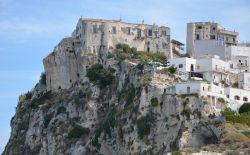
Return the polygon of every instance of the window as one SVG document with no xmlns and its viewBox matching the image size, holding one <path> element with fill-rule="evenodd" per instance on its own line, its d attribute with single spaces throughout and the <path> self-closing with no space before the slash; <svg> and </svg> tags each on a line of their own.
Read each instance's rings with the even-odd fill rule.
<svg viewBox="0 0 250 155">
<path fill-rule="evenodd" d="M 240 100 L 240 97 L 237 95 L 235 95 L 234 98 L 236 100 Z"/>
<path fill-rule="evenodd" d="M 163 42 L 162 44 L 162 48 L 165 49 L 167 48 L 167 43 Z"/>
<path fill-rule="evenodd" d="M 210 39 L 214 40 L 215 39 L 215 35 L 211 35 L 210 38 Z"/>
<path fill-rule="evenodd" d="M 148 36 L 152 36 L 152 29 L 149 29 L 148 32 Z"/>
<path fill-rule="evenodd" d="M 247 61 L 246 59 L 245 62 L 245 66 L 248 66 Z"/>
<path fill-rule="evenodd" d="M 114 25 L 112 28 L 112 33 L 115 34 L 116 34 L 116 27 Z"/>
<path fill-rule="evenodd" d="M 203 88 L 203 92 L 205 90 L 204 86 Z"/>
<path fill-rule="evenodd" d="M 137 29 L 137 37 L 141 37 L 141 29 Z"/>
<path fill-rule="evenodd" d="M 200 38 L 199 34 L 196 34 L 196 39 L 199 40 Z"/>
<path fill-rule="evenodd" d="M 216 30 L 216 28 L 214 27 L 211 29 Z"/>
<path fill-rule="evenodd" d="M 131 33 L 131 28 L 129 26 L 127 29 L 127 34 L 130 35 Z"/>
<path fill-rule="evenodd" d="M 198 26 L 197 29 L 202 29 L 202 26 Z"/>
<path fill-rule="evenodd" d="M 94 25 L 93 28 L 93 33 L 97 33 L 97 25 Z"/>
<path fill-rule="evenodd" d="M 241 60 L 239 60 L 239 63 L 241 63 Z"/>
<path fill-rule="evenodd" d="M 233 38 L 233 42 L 235 43 L 235 38 Z"/>
<path fill-rule="evenodd" d="M 190 93 L 190 87 L 188 85 L 187 89 L 187 93 Z"/>
<path fill-rule="evenodd" d="M 233 68 L 233 64 L 230 64 L 230 68 Z"/>
<path fill-rule="evenodd" d="M 229 39 L 228 38 L 227 36 L 226 39 L 227 43 Z"/>
<path fill-rule="evenodd" d="M 247 102 L 248 100 L 248 98 L 247 97 L 243 97 L 243 101 Z"/>
<path fill-rule="evenodd" d="M 231 96 L 227 95 L 225 96 L 228 98 Z"/>
<path fill-rule="evenodd" d="M 195 67 L 198 69 L 200 69 L 200 66 Z"/>
<path fill-rule="evenodd" d="M 162 36 L 166 36 L 167 34 L 165 30 L 162 31 Z"/>
<path fill-rule="evenodd" d="M 148 46 L 147 48 L 147 52 L 150 52 L 150 48 Z"/>
<path fill-rule="evenodd" d="M 179 68 L 183 68 L 183 64 L 179 64 Z"/>
</svg>

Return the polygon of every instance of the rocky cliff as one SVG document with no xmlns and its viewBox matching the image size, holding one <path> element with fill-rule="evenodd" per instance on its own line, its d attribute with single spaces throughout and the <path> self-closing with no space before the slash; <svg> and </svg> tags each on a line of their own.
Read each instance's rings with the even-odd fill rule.
<svg viewBox="0 0 250 155">
<path fill-rule="evenodd" d="M 113 155 L 165 154 L 175 150 L 190 148 L 199 148 L 202 146 L 210 144 L 217 144 L 220 140 L 223 130 L 222 120 L 218 117 L 208 117 L 213 113 L 211 106 L 194 94 L 178 96 L 169 92 L 167 88 L 182 80 L 167 69 L 157 71 L 155 66 L 149 62 L 162 60 L 160 56 L 156 54 L 153 55 L 140 52 L 126 46 L 118 47 L 116 53 L 106 53 L 106 56 L 98 55 L 89 55 L 74 47 L 74 41 L 70 38 L 66 38 L 55 48 L 54 52 L 44 59 L 46 79 L 42 78 L 32 91 L 20 96 L 15 116 L 11 119 L 11 136 L 3 154 L 5 155 L 20 154 L 31 155 L 35 154 L 46 155 L 59 155 L 70 154 L 79 155 L 83 154 L 90 155 L 96 154 Z"/>
</svg>

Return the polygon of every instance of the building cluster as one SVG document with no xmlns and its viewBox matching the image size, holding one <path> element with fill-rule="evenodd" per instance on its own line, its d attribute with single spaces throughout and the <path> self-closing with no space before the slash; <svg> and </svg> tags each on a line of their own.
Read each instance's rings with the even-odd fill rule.
<svg viewBox="0 0 250 155">
<path fill-rule="evenodd" d="M 169 60 L 171 65 L 175 66 L 177 69 L 177 74 L 181 77 L 187 79 L 187 82 L 177 84 L 168 90 L 168 91 L 179 95 L 190 94 L 198 94 L 201 98 L 214 106 L 213 106 L 218 112 L 226 107 L 229 107 L 236 111 L 243 103 L 250 102 L 250 66 L 249 62 L 250 58 L 250 47 L 245 44 L 239 44 L 237 32 L 227 30 L 222 26 L 216 23 L 206 22 L 198 22 L 194 23 L 188 23 L 187 26 L 186 51 L 190 57 L 176 57 Z"/>
<path fill-rule="evenodd" d="M 238 32 L 226 30 L 225 28 L 217 23 L 211 22 L 202 22 L 188 23 L 187 26 L 186 49 L 186 54 L 184 54 L 184 44 L 171 38 L 170 32 L 170 28 L 165 26 L 152 25 L 144 24 L 144 21 L 140 24 L 128 23 L 117 20 L 92 19 L 86 18 L 80 18 L 72 35 L 75 40 L 75 44 L 79 44 L 80 50 L 85 55 L 98 55 L 105 53 L 112 52 L 118 43 L 124 43 L 136 48 L 140 51 L 155 52 L 162 52 L 168 57 L 170 64 L 176 67 L 178 75 L 182 78 L 186 79 L 187 82 L 183 83 L 179 83 L 174 86 L 167 88 L 169 92 L 180 95 L 187 94 L 197 94 L 209 103 L 213 104 L 215 108 L 219 111 L 226 106 L 230 106 L 233 110 L 237 110 L 244 102 L 250 102 L 250 46 L 241 44 L 239 43 Z"/>
</svg>

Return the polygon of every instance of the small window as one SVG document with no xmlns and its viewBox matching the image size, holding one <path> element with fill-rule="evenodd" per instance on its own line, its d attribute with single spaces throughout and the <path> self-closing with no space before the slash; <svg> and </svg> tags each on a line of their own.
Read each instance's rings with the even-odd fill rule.
<svg viewBox="0 0 250 155">
<path fill-rule="evenodd" d="M 237 95 L 235 95 L 234 98 L 236 100 L 240 100 L 240 97 Z"/>
<path fill-rule="evenodd" d="M 228 98 L 231 96 L 227 95 L 225 96 Z"/>
<path fill-rule="evenodd" d="M 201 39 L 200 38 L 199 34 L 197 34 L 196 37 L 197 40 Z"/>
<path fill-rule="evenodd" d="M 248 100 L 248 98 L 247 97 L 243 97 L 243 101 L 247 102 Z"/>
<path fill-rule="evenodd" d="M 202 29 L 202 26 L 198 26 L 197 29 Z"/>
<path fill-rule="evenodd" d="M 162 36 L 167 36 L 167 34 L 165 30 L 162 31 Z"/>
<path fill-rule="evenodd" d="M 131 33 L 131 28 L 129 26 L 127 29 L 127 34 L 130 35 Z"/>
<path fill-rule="evenodd" d="M 239 60 L 239 63 L 241 63 L 241 60 Z"/>
<path fill-rule="evenodd" d="M 210 38 L 210 39 L 214 40 L 215 39 L 215 35 L 211 35 Z"/>
<path fill-rule="evenodd" d="M 216 30 L 216 28 L 214 27 L 211 29 Z"/>
<path fill-rule="evenodd" d="M 179 64 L 179 68 L 183 68 L 183 64 Z"/>
<path fill-rule="evenodd" d="M 141 37 L 141 29 L 137 29 L 137 37 Z"/>
<path fill-rule="evenodd" d="M 112 28 L 112 33 L 115 34 L 116 34 L 116 27 L 114 25 Z"/>
<path fill-rule="evenodd" d="M 203 92 L 205 90 L 204 86 L 203 88 Z"/>
<path fill-rule="evenodd" d="M 230 64 L 230 68 L 233 69 L 233 64 Z"/>
<path fill-rule="evenodd" d="M 235 38 L 233 38 L 233 42 L 235 43 Z"/>
<path fill-rule="evenodd" d="M 152 36 L 152 29 L 149 29 L 148 32 L 148 36 Z"/>
<path fill-rule="evenodd" d="M 198 69 L 200 69 L 200 66 L 195 67 Z"/>
</svg>

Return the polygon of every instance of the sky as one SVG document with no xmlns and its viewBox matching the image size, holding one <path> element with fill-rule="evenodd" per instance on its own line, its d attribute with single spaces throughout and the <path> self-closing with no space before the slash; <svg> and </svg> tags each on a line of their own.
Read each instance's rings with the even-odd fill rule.
<svg viewBox="0 0 250 155">
<path fill-rule="evenodd" d="M 250 41 L 250 0 L 0 0 L 0 153 L 2 152 L 9 138 L 11 129 L 10 122 L 15 113 L 15 108 L 18 102 L 18 96 L 25 93 L 33 88 L 40 78 L 40 74 L 44 71 L 42 59 L 48 55 L 62 38 L 69 36 L 74 29 L 78 19 L 82 16 L 88 18 L 121 19 L 126 22 L 142 23 L 143 19 L 145 24 L 156 24 L 164 26 L 169 26 L 171 29 L 171 37 L 185 43 L 186 33 L 186 23 L 190 22 L 207 21 L 212 21 L 220 23 L 227 29 L 236 31 L 240 33 L 240 41 L 245 42 Z"/>
</svg>

